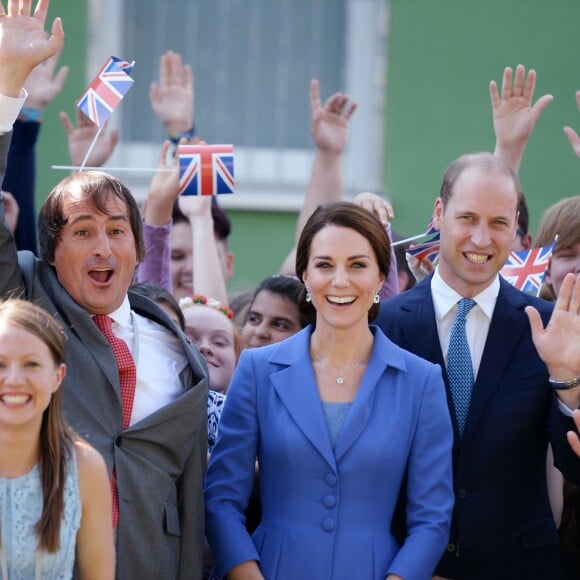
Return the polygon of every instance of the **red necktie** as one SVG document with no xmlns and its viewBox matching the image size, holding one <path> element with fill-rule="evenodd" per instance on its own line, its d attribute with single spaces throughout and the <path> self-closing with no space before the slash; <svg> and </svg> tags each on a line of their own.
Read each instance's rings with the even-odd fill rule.
<svg viewBox="0 0 580 580">
<path fill-rule="evenodd" d="M 130 422 L 136 385 L 137 372 L 135 362 L 126 342 L 115 335 L 112 329 L 112 319 L 107 315 L 94 315 L 93 320 L 106 338 L 110 345 L 117 363 L 120 381 L 120 390 L 123 415 L 123 429 L 127 429 Z M 115 529 L 118 525 L 118 495 L 116 482 L 115 471 L 113 470 L 111 478 L 111 487 L 113 503 L 113 526 Z"/>
</svg>

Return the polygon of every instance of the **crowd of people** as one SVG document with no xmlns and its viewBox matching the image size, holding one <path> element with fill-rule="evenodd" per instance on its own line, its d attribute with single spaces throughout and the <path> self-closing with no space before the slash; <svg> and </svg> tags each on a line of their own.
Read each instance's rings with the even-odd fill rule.
<svg viewBox="0 0 580 580">
<path fill-rule="evenodd" d="M 174 146 L 195 141 L 193 72 L 172 50 L 160 56 L 159 78 L 149 91 L 152 110 L 168 133 L 145 202 L 141 208 L 127 187 L 104 169 L 75 172 L 58 182 L 37 211 L 34 205 L 35 148 L 44 107 L 63 88 L 68 68 L 57 66 L 65 35 L 60 17 L 45 31 L 49 0 L 0 2 L 0 178 L 4 179 L 0 217 L 0 564 L 2 578 L 166 579 L 432 579 L 446 580 L 580 578 L 580 196 L 563 199 L 545 211 L 536 235 L 535 246 L 548 246 L 558 235 L 539 298 L 517 290 L 498 274 L 511 251 L 534 245 L 518 170 L 534 125 L 553 97 L 534 99 L 535 71 L 505 68 L 501 89 L 490 83 L 496 150 L 462 155 L 449 165 L 433 208 L 433 224 L 441 239 L 436 267 L 408 262 L 392 228 L 393 207 L 382 197 L 366 191 L 343 201 L 342 160 L 357 103 L 339 91 L 322 102 L 317 79 L 310 85 L 311 133 L 315 148 L 311 176 L 287 259 L 252 291 L 228 295 L 235 259 L 228 242 L 232 224 L 214 198 L 179 195 L 179 171 Z M 75 125 L 64 112 L 61 117 L 73 165 L 79 165 L 99 129 L 79 112 Z M 104 129 L 86 161 L 90 167 L 104 166 L 119 141 L 118 131 Z M 580 136 L 569 126 L 564 131 L 580 159 Z"/>
</svg>

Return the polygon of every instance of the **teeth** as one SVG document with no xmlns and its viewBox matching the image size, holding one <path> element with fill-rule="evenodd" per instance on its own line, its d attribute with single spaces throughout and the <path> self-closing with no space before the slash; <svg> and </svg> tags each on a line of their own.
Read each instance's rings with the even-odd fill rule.
<svg viewBox="0 0 580 580">
<path fill-rule="evenodd" d="M 4 403 L 17 405 L 18 404 L 23 404 L 27 402 L 29 398 L 28 395 L 3 395 L 1 398 Z"/>
<path fill-rule="evenodd" d="M 482 264 L 486 262 L 489 256 L 485 255 L 478 254 L 472 253 L 465 253 L 465 255 L 469 261 L 479 264 Z"/>
<path fill-rule="evenodd" d="M 352 303 L 355 299 L 355 297 L 351 296 L 340 297 L 336 296 L 328 296 L 328 300 L 333 303 L 342 304 Z"/>
</svg>

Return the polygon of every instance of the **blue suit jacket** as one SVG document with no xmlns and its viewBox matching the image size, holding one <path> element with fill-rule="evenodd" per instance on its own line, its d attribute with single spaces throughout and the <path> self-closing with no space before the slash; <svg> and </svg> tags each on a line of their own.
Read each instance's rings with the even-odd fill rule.
<svg viewBox="0 0 580 580">
<path fill-rule="evenodd" d="M 474 389 L 463 440 L 458 437 L 454 411 L 451 412 L 455 434 L 453 459 L 456 500 L 451 539 L 439 573 L 453 577 L 457 558 L 482 558 L 498 573 L 502 550 L 509 550 L 512 559 L 515 550 L 521 551 L 520 560 L 532 562 L 531 551 L 557 545 L 558 541 L 546 489 L 546 453 L 548 441 L 552 441 L 556 462 L 571 480 L 578 479 L 580 463 L 566 444 L 565 431 L 572 428 L 572 421 L 559 412 L 550 386 L 546 367 L 539 357 L 531 339 L 530 325 L 523 308 L 530 304 L 539 310 L 546 325 L 551 314 L 552 304 L 519 292 L 501 278 L 500 290 Z M 441 366 L 446 386 L 449 409 L 454 410 L 437 330 L 429 277 L 411 290 L 382 303 L 377 323 L 392 341 L 418 355 Z M 557 570 L 558 562 L 546 561 L 546 571 Z M 536 563 L 537 578 L 546 577 Z"/>
<path fill-rule="evenodd" d="M 207 533 L 215 558 L 224 573 L 246 560 L 258 560 L 266 579 L 384 579 L 388 571 L 413 579 L 429 578 L 447 542 L 453 498 L 451 478 L 452 432 L 439 368 L 395 346 L 376 327 L 374 348 L 358 392 L 333 450 L 324 416 L 309 353 L 311 327 L 284 341 L 270 346 L 244 351 L 232 380 L 220 422 L 220 430 L 206 478 Z M 406 470 L 408 470 L 409 522 L 410 534 L 401 548 L 390 533 L 392 515 Z M 251 493 L 256 456 L 259 463 L 262 521 L 251 538 L 245 529 L 243 513 Z"/>
</svg>

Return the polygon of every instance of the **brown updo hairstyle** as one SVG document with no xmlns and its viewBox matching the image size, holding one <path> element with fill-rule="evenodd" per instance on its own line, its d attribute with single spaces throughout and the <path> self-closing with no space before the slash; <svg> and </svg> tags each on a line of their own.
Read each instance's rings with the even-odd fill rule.
<svg viewBox="0 0 580 580">
<path fill-rule="evenodd" d="M 332 225 L 352 229 L 364 237 L 370 244 L 374 252 L 378 265 L 379 270 L 386 280 L 390 267 L 390 243 L 386 230 L 377 217 L 361 207 L 351 202 L 341 201 L 319 206 L 310 217 L 303 228 L 297 247 L 296 260 L 296 275 L 302 280 L 309 261 L 311 247 L 314 236 L 325 227 Z M 315 325 L 316 317 L 316 311 L 313 305 L 305 300 L 307 290 L 303 289 L 298 301 L 300 311 L 310 324 Z M 369 311 L 369 322 L 375 319 L 379 312 L 380 304 L 373 303 Z"/>
</svg>

